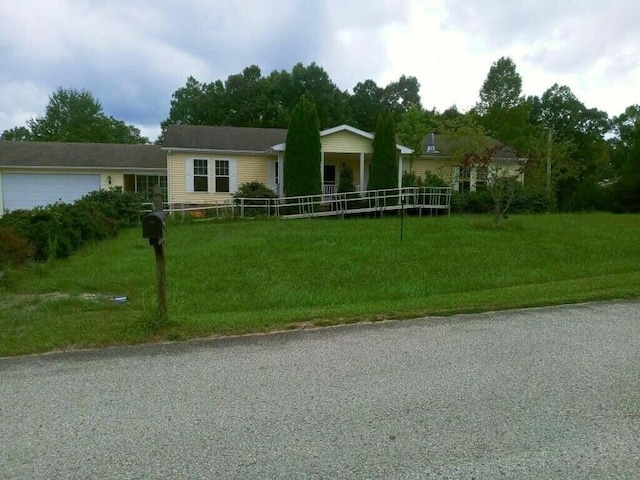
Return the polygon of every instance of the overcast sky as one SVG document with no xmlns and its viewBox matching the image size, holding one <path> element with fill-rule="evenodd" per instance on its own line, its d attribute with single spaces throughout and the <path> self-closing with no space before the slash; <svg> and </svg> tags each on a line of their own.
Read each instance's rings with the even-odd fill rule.
<svg viewBox="0 0 640 480">
<path fill-rule="evenodd" d="M 370 78 L 382 86 L 404 74 L 419 78 L 423 107 L 442 110 L 454 104 L 464 111 L 474 105 L 491 64 L 502 56 L 511 56 L 523 78 L 524 93 L 540 95 L 554 83 L 567 84 L 583 103 L 618 116 L 628 105 L 640 103 L 640 0 L 314 0 L 55 0 L 0 0 L 0 131 L 24 124 L 28 117 L 43 115 L 49 96 L 58 86 L 88 89 L 101 102 L 106 113 L 138 127 L 153 140 L 159 135 L 159 123 L 168 116 L 172 93 L 191 75 L 202 81 L 223 80 L 253 63 L 261 67 L 264 76 L 276 68 L 290 70 L 296 62 L 320 64 L 341 89 L 351 91 L 355 84 Z"/>
</svg>

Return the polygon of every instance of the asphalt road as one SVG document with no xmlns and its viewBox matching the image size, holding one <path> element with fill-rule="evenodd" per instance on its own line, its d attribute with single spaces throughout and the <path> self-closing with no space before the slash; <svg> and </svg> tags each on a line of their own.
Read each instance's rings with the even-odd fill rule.
<svg viewBox="0 0 640 480">
<path fill-rule="evenodd" d="M 615 302 L 352 326 L 260 336 L 58 354 L 0 360 L 0 478 L 36 479 L 271 478 L 368 478 L 561 479 L 640 478 L 640 301 Z"/>
</svg>

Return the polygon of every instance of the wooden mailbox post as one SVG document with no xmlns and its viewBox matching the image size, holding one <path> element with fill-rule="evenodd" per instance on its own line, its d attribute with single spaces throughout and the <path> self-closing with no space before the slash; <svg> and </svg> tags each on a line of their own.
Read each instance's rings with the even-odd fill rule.
<svg viewBox="0 0 640 480">
<path fill-rule="evenodd" d="M 157 307 L 157 319 L 161 324 L 168 321 L 166 282 L 166 275 L 164 245 L 164 239 L 166 227 L 165 218 L 166 217 L 162 207 L 162 194 L 160 186 L 156 185 L 153 190 L 154 194 L 153 205 L 154 211 L 146 215 L 142 220 L 143 238 L 149 239 L 149 244 L 153 246 L 156 260 Z"/>
</svg>

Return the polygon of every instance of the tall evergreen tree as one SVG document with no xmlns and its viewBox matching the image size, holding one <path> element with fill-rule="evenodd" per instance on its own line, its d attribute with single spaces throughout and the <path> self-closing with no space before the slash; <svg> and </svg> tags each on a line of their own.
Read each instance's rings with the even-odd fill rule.
<svg viewBox="0 0 640 480">
<path fill-rule="evenodd" d="M 371 190 L 396 188 L 398 184 L 398 153 L 395 140 L 395 131 L 393 114 L 388 113 L 379 115 L 376 127 L 373 143 L 373 154 L 369 178 L 368 189 Z"/>
<path fill-rule="evenodd" d="M 312 101 L 302 97 L 292 112 L 287 135 L 284 163 L 284 188 L 287 196 L 295 196 L 320 194 L 322 190 L 321 181 L 321 146 L 319 130 L 319 122 L 316 107 Z"/>
</svg>

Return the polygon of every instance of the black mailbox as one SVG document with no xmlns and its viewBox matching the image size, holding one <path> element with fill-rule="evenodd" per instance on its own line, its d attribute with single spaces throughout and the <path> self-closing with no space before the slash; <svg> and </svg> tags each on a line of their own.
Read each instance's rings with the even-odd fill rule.
<svg viewBox="0 0 640 480">
<path fill-rule="evenodd" d="M 162 211 L 158 211 L 147 214 L 143 219 L 142 224 L 143 238 L 149 239 L 149 245 L 158 245 L 163 242 L 165 226 L 165 213 Z"/>
</svg>

